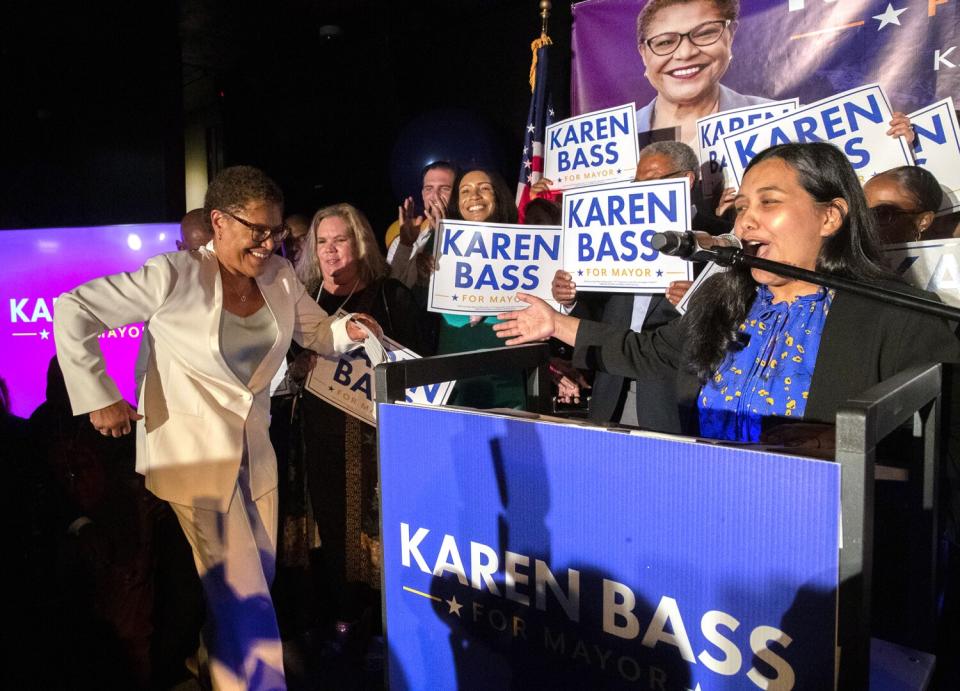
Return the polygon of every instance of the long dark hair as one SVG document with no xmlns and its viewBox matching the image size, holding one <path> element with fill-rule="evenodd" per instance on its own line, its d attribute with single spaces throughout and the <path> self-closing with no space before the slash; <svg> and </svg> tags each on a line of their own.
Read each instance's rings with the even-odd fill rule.
<svg viewBox="0 0 960 691">
<path fill-rule="evenodd" d="M 896 182 L 913 200 L 918 211 L 926 212 L 938 212 L 943 200 L 943 191 L 936 177 L 926 169 L 919 166 L 901 166 L 881 172 L 877 177 L 887 178 Z"/>
<path fill-rule="evenodd" d="M 817 271 L 869 282 L 899 280 L 895 274 L 884 268 L 881 253 L 881 242 L 859 181 L 850 163 L 839 149 L 828 143 L 780 144 L 761 152 L 748 165 L 746 171 L 766 160 L 775 158 L 782 160 L 794 170 L 801 186 L 819 204 L 829 204 L 836 198 L 845 199 L 848 207 L 841 226 L 835 233 L 823 241 L 816 264 Z M 756 284 L 748 268 L 741 265 L 707 280 L 691 299 L 690 308 L 684 318 L 688 320 L 687 360 L 691 369 L 703 381 L 712 376 L 722 363 L 729 348 L 736 342 L 739 325 L 743 322 L 756 295 Z"/>
<path fill-rule="evenodd" d="M 452 220 L 463 220 L 459 207 L 459 189 L 464 177 L 473 172 L 482 172 L 488 176 L 493 187 L 496 207 L 493 214 L 485 221 L 491 223 L 507 223 L 516 224 L 518 220 L 518 211 L 510 189 L 500 174 L 489 169 L 483 168 L 473 168 L 459 173 L 454 182 L 447 208 L 446 217 Z"/>
</svg>

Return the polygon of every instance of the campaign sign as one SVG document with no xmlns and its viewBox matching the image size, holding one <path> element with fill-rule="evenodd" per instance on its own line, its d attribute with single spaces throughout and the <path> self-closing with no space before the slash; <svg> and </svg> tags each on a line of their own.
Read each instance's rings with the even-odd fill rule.
<svg viewBox="0 0 960 691">
<path fill-rule="evenodd" d="M 901 276 L 912 286 L 935 293 L 948 305 L 960 307 L 960 238 L 920 241 L 888 246 L 883 249 L 888 266 Z"/>
<path fill-rule="evenodd" d="M 690 229 L 690 187 L 686 177 L 669 180 L 614 184 L 568 191 L 563 198 L 563 269 L 571 274 L 579 289 L 601 292 L 661 292 L 672 280 L 693 280 L 693 263 L 660 253 L 651 246 L 652 238 L 658 232 Z"/>
<path fill-rule="evenodd" d="M 735 186 L 735 181 L 729 171 L 722 137 L 762 122 L 796 110 L 799 106 L 799 99 L 794 98 L 785 100 L 738 108 L 707 116 L 697 120 L 698 144 L 702 186 L 705 198 L 710 199 L 718 198 L 722 189 Z"/>
<path fill-rule="evenodd" d="M 902 137 L 893 138 L 887 135 L 892 112 L 885 95 L 878 85 L 872 83 L 822 100 L 761 124 L 735 132 L 722 138 L 730 168 L 737 185 L 741 183 L 746 165 L 760 152 L 772 146 L 785 143 L 830 142 L 842 150 L 863 182 L 888 169 L 914 163 L 908 144 Z"/>
<path fill-rule="evenodd" d="M 376 419 L 374 371 L 364 349 L 359 347 L 343 354 L 318 355 L 316 364 L 305 382 L 306 389 L 331 405 L 352 416 L 376 427 Z M 447 401 L 456 381 L 452 381 L 406 389 L 405 400 L 410 403 L 443 406 Z M 419 355 L 384 336 L 382 340 L 388 361 L 419 359 Z"/>
<path fill-rule="evenodd" d="M 941 211 L 960 210 L 960 130 L 952 98 L 946 98 L 909 115 L 916 137 L 914 144 L 914 153 L 917 164 L 927 169 L 937 178 L 945 192 Z"/>
<path fill-rule="evenodd" d="M 635 107 L 632 103 L 580 115 L 547 126 L 543 176 L 552 180 L 554 189 L 559 189 L 633 179 L 638 159 L 639 147 L 637 136 Z"/>
<path fill-rule="evenodd" d="M 389 689 L 637 689 L 833 689 L 839 556 L 840 464 L 654 435 L 634 435 L 449 409 L 380 404 L 379 450 L 385 610 Z"/>
<path fill-rule="evenodd" d="M 556 271 L 561 268 L 561 227 L 453 221 L 444 219 L 440 225 L 435 246 L 436 271 L 431 275 L 428 310 L 434 312 L 467 315 L 490 315 L 526 308 L 527 304 L 516 300 L 516 292 L 530 293 L 552 302 L 550 284 Z"/>
<path fill-rule="evenodd" d="M 6 382 L 10 393 L 10 413 L 26 418 L 46 399 L 47 371 L 55 350 L 52 324 L 58 295 L 92 279 L 111 274 L 136 271 L 152 256 L 175 249 L 175 241 L 179 236 L 179 224 L 131 224 L 107 226 L 26 229 L 0 231 L 2 242 L 0 253 L 4 269 L 0 276 L 0 301 L 3 316 L 0 320 L 0 378 Z M 143 329 L 142 324 L 129 324 L 101 333 L 98 340 L 106 365 L 107 374 L 112 378 L 127 401 L 136 403 L 135 365 Z"/>
</svg>

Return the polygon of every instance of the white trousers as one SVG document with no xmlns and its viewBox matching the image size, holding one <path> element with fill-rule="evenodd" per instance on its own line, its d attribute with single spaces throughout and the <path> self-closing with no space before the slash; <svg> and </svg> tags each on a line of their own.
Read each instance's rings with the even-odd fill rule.
<svg viewBox="0 0 960 691">
<path fill-rule="evenodd" d="M 207 607 L 207 620 L 204 630 L 204 642 L 209 654 L 211 680 L 215 691 L 285 691 L 282 648 L 276 617 L 269 589 L 275 573 L 276 541 L 278 514 L 278 493 L 276 489 L 255 501 L 250 496 L 246 459 L 244 459 L 230 507 L 226 513 L 175 504 L 171 505 L 192 548 L 197 569 L 203 585 Z"/>
</svg>

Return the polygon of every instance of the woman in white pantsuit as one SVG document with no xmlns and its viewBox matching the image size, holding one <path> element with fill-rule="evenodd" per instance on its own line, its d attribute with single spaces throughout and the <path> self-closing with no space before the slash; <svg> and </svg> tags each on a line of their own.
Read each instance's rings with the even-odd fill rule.
<svg viewBox="0 0 960 691">
<path fill-rule="evenodd" d="M 329 316 L 306 294 L 288 262 L 273 252 L 288 232 L 283 223 L 283 196 L 276 184 L 256 168 L 239 166 L 226 169 L 208 188 L 203 212 L 215 235 L 211 243 L 200 250 L 165 254 L 149 259 L 139 271 L 95 279 L 58 298 L 54 323 L 57 351 L 75 414 L 89 413 L 92 424 L 104 435 L 119 436 L 128 433 L 134 420 L 143 420 L 137 427 L 137 469 L 144 474 L 147 488 L 172 505 L 191 545 L 207 598 L 208 618 L 205 633 L 215 689 L 285 689 L 280 640 L 269 589 L 274 569 L 277 520 L 277 468 L 269 437 L 269 386 L 292 340 L 321 353 L 342 352 L 358 345 L 366 335 L 356 321 L 380 332 L 375 322 L 365 314 L 337 320 Z M 97 336 L 110 328 L 144 320 L 151 353 L 136 412 L 124 401 L 106 371 Z"/>
</svg>

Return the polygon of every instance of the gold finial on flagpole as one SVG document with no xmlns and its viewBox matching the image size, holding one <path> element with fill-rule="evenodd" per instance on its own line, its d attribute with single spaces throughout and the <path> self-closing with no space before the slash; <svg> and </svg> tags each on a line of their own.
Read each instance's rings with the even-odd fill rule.
<svg viewBox="0 0 960 691">
<path fill-rule="evenodd" d="M 537 53 L 538 49 L 547 45 L 551 45 L 552 41 L 547 33 L 549 16 L 552 8 L 552 3 L 548 0 L 539 0 L 540 15 L 542 20 L 540 37 L 536 39 L 531 43 L 532 57 L 529 80 L 532 93 L 535 87 L 536 79 Z"/>
<path fill-rule="evenodd" d="M 542 0 L 539 2 L 540 14 L 542 20 L 541 31 L 542 35 L 546 36 L 548 32 L 548 23 L 552 6 L 551 0 Z"/>
</svg>

